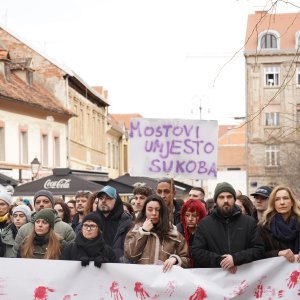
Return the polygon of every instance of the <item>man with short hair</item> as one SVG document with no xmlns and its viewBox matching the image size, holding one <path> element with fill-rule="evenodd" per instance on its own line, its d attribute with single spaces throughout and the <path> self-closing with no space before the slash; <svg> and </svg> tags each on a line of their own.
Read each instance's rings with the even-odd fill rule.
<svg viewBox="0 0 300 300">
<path fill-rule="evenodd" d="M 199 222 L 195 235 L 192 247 L 192 257 L 194 258 L 196 267 L 215 268 L 220 267 L 232 273 L 236 273 L 236 266 L 251 262 L 263 258 L 264 246 L 263 242 L 257 230 L 256 222 L 251 216 L 243 215 L 240 209 L 235 205 L 236 193 L 231 184 L 223 182 L 216 185 L 214 196 L 214 200 L 216 203 L 216 207 L 211 214 L 206 217 Z"/>
<path fill-rule="evenodd" d="M 99 215 L 101 220 L 101 227 L 102 235 L 106 243 L 111 246 L 116 255 L 118 261 L 123 258 L 124 252 L 124 243 L 125 237 L 130 228 L 132 224 L 132 220 L 129 214 L 124 212 L 122 200 L 117 193 L 116 189 L 108 185 L 99 191 L 97 195 L 98 200 L 98 204 L 97 211 L 94 213 Z"/>
<path fill-rule="evenodd" d="M 14 256 L 15 258 L 19 249 L 24 240 L 32 231 L 34 227 L 35 217 L 36 213 L 40 211 L 45 208 L 52 208 L 55 215 L 55 219 L 54 230 L 59 236 L 68 243 L 73 241 L 75 238 L 75 234 L 71 226 L 61 220 L 57 213 L 54 209 L 54 199 L 53 195 L 50 191 L 46 190 L 41 190 L 36 192 L 34 196 L 34 202 L 35 212 L 32 216 L 31 221 L 25 224 L 19 229 L 15 239 L 15 244 L 13 248 Z"/>
<path fill-rule="evenodd" d="M 192 188 L 189 193 L 189 199 L 192 199 L 201 201 L 205 206 L 205 207 L 207 211 L 207 205 L 205 199 L 204 201 L 205 193 L 205 192 L 203 188 L 201 187 L 192 187 Z"/>
<path fill-rule="evenodd" d="M 141 211 L 144 205 L 144 203 L 148 196 L 152 195 L 154 193 L 151 187 L 144 185 L 143 186 L 139 185 L 134 188 L 133 193 L 135 200 L 135 211 L 136 215 Z"/>
<path fill-rule="evenodd" d="M 167 206 L 169 212 L 170 220 L 174 225 L 176 225 L 181 222 L 180 221 L 180 212 L 181 206 L 174 198 L 176 194 L 176 191 L 175 186 L 173 180 L 172 180 L 168 178 L 163 178 L 158 181 L 158 183 L 156 189 L 156 193 L 164 200 Z"/>
<path fill-rule="evenodd" d="M 90 201 L 89 199 L 93 192 L 80 190 L 79 192 L 78 190 L 75 196 L 75 203 L 76 213 L 72 221 L 72 225 L 71 225 L 76 234 L 80 231 L 82 223 L 83 218 L 89 213 L 90 213 Z"/>
<path fill-rule="evenodd" d="M 272 188 L 268 186 L 260 186 L 254 193 L 250 194 L 250 195 L 254 197 L 254 202 L 255 210 L 252 216 L 254 217 L 257 222 L 258 222 L 262 219 L 263 213 L 267 210 L 268 204 L 268 200 L 271 193 L 272 192 Z"/>
</svg>

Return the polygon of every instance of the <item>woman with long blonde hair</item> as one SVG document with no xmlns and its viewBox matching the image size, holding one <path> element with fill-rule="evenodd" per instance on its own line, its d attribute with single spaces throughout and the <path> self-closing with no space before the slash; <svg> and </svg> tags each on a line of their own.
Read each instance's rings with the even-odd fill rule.
<svg viewBox="0 0 300 300">
<path fill-rule="evenodd" d="M 34 227 L 31 233 L 24 241 L 19 252 L 18 257 L 25 258 L 48 259 L 59 259 L 62 249 L 62 240 L 54 231 L 54 225 L 55 215 L 53 209 L 45 208 L 38 212 L 35 217 Z"/>
<path fill-rule="evenodd" d="M 266 258 L 271 257 L 281 256 L 285 257 L 288 261 L 293 262 L 295 261 L 295 255 L 299 253 L 300 247 L 300 209 L 298 200 L 294 196 L 292 191 L 289 187 L 283 186 L 276 186 L 273 190 L 269 197 L 268 206 L 259 225 L 259 230 L 265 244 L 265 254 Z M 298 257 L 297 261 L 300 261 L 299 256 Z"/>
</svg>

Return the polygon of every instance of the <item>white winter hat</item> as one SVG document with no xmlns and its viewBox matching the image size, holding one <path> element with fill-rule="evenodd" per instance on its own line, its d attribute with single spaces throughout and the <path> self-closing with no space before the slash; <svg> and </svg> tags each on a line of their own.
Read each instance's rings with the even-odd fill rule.
<svg viewBox="0 0 300 300">
<path fill-rule="evenodd" d="M 30 209 L 27 205 L 19 205 L 15 207 L 14 207 L 12 211 L 12 215 L 17 212 L 22 212 L 26 217 L 28 223 L 31 219 L 31 215 L 32 213 Z"/>
<path fill-rule="evenodd" d="M 12 203 L 12 198 L 10 194 L 5 190 L 7 189 L 1 188 L 0 189 L 0 200 L 1 200 L 5 202 L 9 205 L 13 204 Z"/>
</svg>

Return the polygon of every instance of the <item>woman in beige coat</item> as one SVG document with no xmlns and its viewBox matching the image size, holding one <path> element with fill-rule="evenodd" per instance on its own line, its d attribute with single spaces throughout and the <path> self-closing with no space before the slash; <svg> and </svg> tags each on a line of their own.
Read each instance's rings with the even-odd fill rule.
<svg viewBox="0 0 300 300">
<path fill-rule="evenodd" d="M 125 239 L 124 252 L 125 257 L 131 261 L 138 264 L 163 264 L 163 272 L 169 271 L 174 264 L 185 268 L 189 267 L 189 262 L 188 247 L 184 238 L 170 222 L 169 217 L 168 210 L 166 205 L 161 197 L 157 195 L 151 195 L 146 200 L 143 207 L 136 220 L 134 227 L 128 233 Z"/>
</svg>

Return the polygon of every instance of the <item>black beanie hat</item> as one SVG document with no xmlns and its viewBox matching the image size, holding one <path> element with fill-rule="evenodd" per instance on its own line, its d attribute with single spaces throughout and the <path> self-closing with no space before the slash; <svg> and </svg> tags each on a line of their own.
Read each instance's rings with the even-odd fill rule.
<svg viewBox="0 0 300 300">
<path fill-rule="evenodd" d="M 216 203 L 219 194 L 223 192 L 227 192 L 233 195 L 233 196 L 236 201 L 236 194 L 235 190 L 232 185 L 226 182 L 221 182 L 223 183 L 218 183 L 215 189 L 214 194 L 214 198 L 213 198 Z"/>
<path fill-rule="evenodd" d="M 83 225 L 86 221 L 92 221 L 97 224 L 100 230 L 101 230 L 102 224 L 101 219 L 98 215 L 97 213 L 93 212 L 85 216 L 82 222 Z"/>
<path fill-rule="evenodd" d="M 39 219 L 42 219 L 45 220 L 48 224 L 49 222 L 50 228 L 54 229 L 55 218 L 55 214 L 53 209 L 49 208 L 45 208 L 41 210 L 35 215 L 35 221 Z"/>
</svg>

